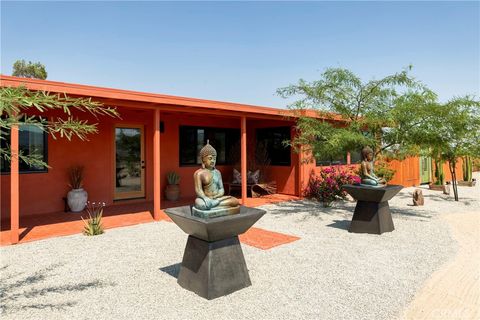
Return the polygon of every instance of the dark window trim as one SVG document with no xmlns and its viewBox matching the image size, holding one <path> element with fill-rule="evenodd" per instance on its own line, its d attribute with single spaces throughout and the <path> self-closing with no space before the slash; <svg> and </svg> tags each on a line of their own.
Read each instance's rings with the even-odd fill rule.
<svg viewBox="0 0 480 320">
<path fill-rule="evenodd" d="M 179 125 L 179 140 L 178 138 L 179 151 L 178 155 L 179 157 L 178 162 L 179 160 L 179 167 L 197 167 L 200 165 L 196 163 L 193 164 L 191 163 L 186 164 L 181 162 L 182 160 L 182 149 L 180 144 L 182 128 L 186 128 L 193 129 L 195 135 L 194 139 L 195 143 L 199 140 L 197 135 L 198 129 L 209 130 L 213 130 L 224 131 L 227 135 L 229 131 L 230 132 L 236 131 L 240 140 L 240 128 L 217 127 L 205 126 Z M 218 163 L 217 161 L 216 166 L 232 166 L 235 164 L 226 162 L 227 163 Z M 226 159 L 228 159 L 228 153 L 226 155 Z M 226 143 L 225 147 L 227 147 L 227 140 Z M 195 155 L 196 160 L 197 155 Z M 226 149 L 225 152 L 228 152 Z"/>
<path fill-rule="evenodd" d="M 273 131 L 276 129 L 281 129 L 283 134 L 283 130 L 288 131 L 288 139 L 291 139 L 292 133 L 292 127 L 290 126 L 277 126 L 275 127 L 268 127 L 256 128 L 255 133 L 255 137 L 256 143 L 258 143 L 260 139 L 259 138 L 259 131 Z M 275 162 L 271 155 L 269 153 L 270 162 L 269 166 L 287 167 L 291 167 L 292 165 L 292 151 L 290 146 L 284 148 L 289 150 L 288 154 L 289 153 L 288 161 L 281 163 Z"/>
<path fill-rule="evenodd" d="M 44 156 L 43 160 L 48 166 L 48 150 L 49 152 L 48 145 L 48 134 L 45 132 L 43 132 Z M 40 173 L 40 174 L 49 172 L 48 167 L 44 167 L 44 169 L 36 170 L 23 170 L 23 171 L 19 169 L 19 174 L 35 174 Z M 11 173 L 10 169 L 7 171 L 1 171 L 1 168 L 0 170 L 0 175 L 10 175 Z M 8 133 L 7 138 L 8 136 L 8 141 L 11 141 L 10 137 L 10 133 Z M 20 136 L 20 132 L 19 130 L 19 134 Z M 21 161 L 22 160 L 18 161 L 21 162 Z"/>
<path fill-rule="evenodd" d="M 341 163 L 332 163 L 334 162 L 338 162 L 336 158 L 336 161 L 330 160 L 329 163 L 321 164 L 316 158 L 315 161 L 315 166 L 317 167 L 334 166 L 342 166 L 349 165 L 348 161 L 348 157 L 346 153 L 344 156 L 344 163 L 340 162 Z M 324 162 L 328 162 L 326 161 L 321 161 Z"/>
</svg>

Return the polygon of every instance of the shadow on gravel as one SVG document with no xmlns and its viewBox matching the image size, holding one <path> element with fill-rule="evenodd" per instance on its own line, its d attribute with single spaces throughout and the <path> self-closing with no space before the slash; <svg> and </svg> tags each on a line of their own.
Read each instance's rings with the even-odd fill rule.
<svg viewBox="0 0 480 320">
<path fill-rule="evenodd" d="M 292 201 L 263 206 L 269 212 L 267 213 L 274 215 L 294 215 L 298 216 L 300 221 L 305 221 L 313 217 L 323 221 L 323 216 L 340 215 L 348 219 L 351 219 L 357 202 L 343 201 L 335 201 L 332 207 L 324 207 L 321 203 L 307 200 L 301 200 L 299 201 Z M 431 218 L 432 216 L 428 210 L 422 209 L 420 207 L 404 208 L 399 208 L 394 206 L 390 206 L 390 209 L 393 215 L 423 218 Z"/>
<path fill-rule="evenodd" d="M 334 223 L 325 226 L 330 227 L 344 230 L 348 230 L 351 223 L 351 221 L 349 220 L 334 220 Z"/>
<path fill-rule="evenodd" d="M 177 263 L 171 265 L 159 268 L 159 270 L 160 270 L 177 279 L 179 274 L 181 263 Z"/>
<path fill-rule="evenodd" d="M 311 217 L 314 217 L 322 220 L 322 216 L 326 215 L 343 214 L 351 214 L 352 211 L 355 205 L 356 204 L 352 202 L 342 201 L 335 202 L 332 207 L 325 207 L 320 203 L 315 201 L 307 200 L 301 200 L 297 201 L 293 201 L 283 202 L 263 206 L 270 214 L 275 215 L 294 215 L 299 216 L 302 220 L 306 220 Z"/>
<path fill-rule="evenodd" d="M 77 305 L 76 301 L 59 302 L 51 303 L 42 303 L 37 301 L 38 298 L 48 298 L 50 294 L 61 294 L 65 292 L 79 291 L 116 285 L 113 283 L 106 283 L 98 280 L 82 283 L 54 285 L 54 286 L 41 287 L 42 282 L 46 280 L 53 275 L 53 271 L 64 264 L 55 264 L 37 271 L 30 275 L 23 273 L 19 273 L 9 269 L 8 265 L 0 267 L 2 280 L 0 284 L 0 299 L 1 311 L 4 313 L 11 313 L 17 310 L 34 309 L 43 309 L 47 308 L 60 310 Z"/>
</svg>

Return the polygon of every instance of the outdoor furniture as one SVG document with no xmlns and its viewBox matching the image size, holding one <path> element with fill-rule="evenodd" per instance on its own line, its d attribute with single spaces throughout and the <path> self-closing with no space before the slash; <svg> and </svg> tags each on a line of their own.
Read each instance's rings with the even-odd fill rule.
<svg viewBox="0 0 480 320">
<path fill-rule="evenodd" d="M 260 197 L 265 195 L 272 194 L 276 193 L 277 188 L 275 180 L 271 182 L 265 183 L 251 184 L 247 184 L 247 196 L 250 192 L 251 197 L 254 198 Z M 241 192 L 241 184 L 233 183 L 224 183 L 224 186 L 228 188 L 228 195 L 231 195 L 232 190 Z"/>
<path fill-rule="evenodd" d="M 229 215 L 206 219 L 191 215 L 192 206 L 182 206 L 164 210 L 167 214 L 185 233 L 189 234 L 177 282 L 184 288 L 194 292 L 198 295 L 209 300 L 226 295 L 251 285 L 250 279 L 238 235 L 244 233 L 258 220 L 265 214 L 265 210 L 240 206 L 240 214 Z"/>
<path fill-rule="evenodd" d="M 362 185 L 343 185 L 342 189 L 349 193 L 357 202 L 348 232 L 358 233 L 381 234 L 385 232 L 390 232 L 394 230 L 394 225 L 389 207 L 388 200 L 392 199 L 403 187 L 399 185 L 388 185 L 384 187 L 377 187 Z"/>
<path fill-rule="evenodd" d="M 231 195 L 232 190 L 233 191 L 237 191 L 241 192 L 241 183 L 232 183 L 226 182 L 225 181 L 224 186 L 228 188 L 228 195 Z M 253 188 L 254 184 L 253 184 L 247 184 L 247 194 L 248 196 L 249 191 L 251 195 L 252 186 Z"/>
</svg>

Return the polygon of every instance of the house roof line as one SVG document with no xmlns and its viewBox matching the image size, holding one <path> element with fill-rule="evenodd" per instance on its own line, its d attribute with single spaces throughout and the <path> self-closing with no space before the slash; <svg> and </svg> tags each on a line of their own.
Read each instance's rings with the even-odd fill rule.
<svg viewBox="0 0 480 320">
<path fill-rule="evenodd" d="M 0 84 L 2 87 L 9 86 L 18 86 L 23 84 L 28 88 L 32 90 L 41 90 L 45 91 L 78 95 L 83 95 L 102 98 L 108 98 L 165 104 L 217 109 L 240 111 L 251 113 L 256 113 L 285 116 L 285 114 L 290 114 L 289 110 L 269 107 L 237 103 L 177 96 L 151 93 L 127 90 L 79 84 L 62 82 L 46 80 L 0 75 Z"/>
<path fill-rule="evenodd" d="M 319 115 L 316 111 L 311 109 L 298 111 L 270 107 L 220 101 L 169 95 L 144 92 L 112 88 L 46 80 L 11 76 L 0 74 L 0 87 L 16 86 L 25 85 L 28 89 L 82 96 L 87 96 L 99 98 L 150 103 L 162 105 L 169 105 L 191 107 L 214 111 L 219 110 L 255 115 L 254 114 L 284 118 L 298 118 L 299 115 L 322 119 L 327 117 Z M 346 121 L 338 115 L 332 115 L 331 120 Z"/>
</svg>

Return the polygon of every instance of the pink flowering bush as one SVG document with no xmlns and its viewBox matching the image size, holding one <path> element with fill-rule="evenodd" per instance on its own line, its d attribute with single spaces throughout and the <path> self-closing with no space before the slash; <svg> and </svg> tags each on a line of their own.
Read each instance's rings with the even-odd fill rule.
<svg viewBox="0 0 480 320">
<path fill-rule="evenodd" d="M 312 198 L 322 202 L 326 206 L 330 206 L 333 201 L 346 198 L 347 193 L 341 189 L 341 186 L 347 184 L 360 184 L 360 178 L 354 174 L 352 168 L 348 167 L 348 168 L 337 166 L 331 166 L 321 169 L 319 177 L 312 171 L 308 185 L 304 191 L 304 196 L 308 198 Z"/>
</svg>

